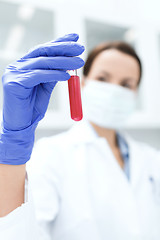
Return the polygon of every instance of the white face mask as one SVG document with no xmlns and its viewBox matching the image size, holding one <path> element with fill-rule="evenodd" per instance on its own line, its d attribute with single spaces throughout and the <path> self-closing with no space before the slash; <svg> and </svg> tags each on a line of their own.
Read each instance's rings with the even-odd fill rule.
<svg viewBox="0 0 160 240">
<path fill-rule="evenodd" d="M 133 91 L 117 85 L 109 83 L 96 81 L 97 80 L 92 80 L 88 79 L 86 85 L 83 90 L 82 95 L 82 99 L 84 116 L 85 118 L 101 127 L 114 129 L 118 129 L 123 127 L 124 126 L 127 119 L 134 110 L 136 105 L 136 93 Z"/>
</svg>

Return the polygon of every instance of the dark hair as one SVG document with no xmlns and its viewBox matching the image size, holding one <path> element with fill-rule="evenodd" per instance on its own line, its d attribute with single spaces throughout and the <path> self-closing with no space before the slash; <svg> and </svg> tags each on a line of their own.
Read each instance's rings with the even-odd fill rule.
<svg viewBox="0 0 160 240">
<path fill-rule="evenodd" d="M 115 49 L 121 51 L 123 53 L 127 54 L 131 56 L 135 59 L 136 59 L 139 65 L 140 74 L 139 78 L 139 82 L 140 81 L 142 74 L 142 66 L 141 61 L 137 54 L 132 46 L 127 43 L 126 43 L 122 41 L 116 41 L 114 42 L 108 42 L 102 43 L 98 45 L 94 48 L 93 49 L 89 54 L 83 69 L 83 72 L 84 76 L 87 76 L 89 72 L 93 62 L 98 55 L 102 52 L 106 50 L 113 49 Z"/>
</svg>

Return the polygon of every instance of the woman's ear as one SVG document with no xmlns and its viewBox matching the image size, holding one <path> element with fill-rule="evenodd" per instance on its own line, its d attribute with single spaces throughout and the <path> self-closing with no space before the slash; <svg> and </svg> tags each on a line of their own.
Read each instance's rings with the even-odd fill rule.
<svg viewBox="0 0 160 240">
<path fill-rule="evenodd" d="M 83 75 L 81 78 L 81 87 L 83 88 L 85 86 L 86 82 L 86 77 Z"/>
</svg>

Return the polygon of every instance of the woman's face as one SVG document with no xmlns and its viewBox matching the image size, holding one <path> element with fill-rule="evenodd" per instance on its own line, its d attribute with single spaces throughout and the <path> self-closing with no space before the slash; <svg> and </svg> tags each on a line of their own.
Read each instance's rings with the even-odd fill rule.
<svg viewBox="0 0 160 240">
<path fill-rule="evenodd" d="M 110 49 L 102 52 L 95 58 L 92 64 L 91 68 L 87 77 L 89 79 L 101 81 L 119 85 L 129 89 L 132 90 L 136 91 L 138 86 L 139 79 L 140 73 L 139 65 L 136 59 L 135 59 L 131 56 L 115 49 Z"/>
</svg>

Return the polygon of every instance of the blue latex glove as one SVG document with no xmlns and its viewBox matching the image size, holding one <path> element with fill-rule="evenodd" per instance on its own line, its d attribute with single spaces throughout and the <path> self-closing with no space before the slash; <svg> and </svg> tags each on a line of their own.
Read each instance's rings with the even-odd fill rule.
<svg viewBox="0 0 160 240">
<path fill-rule="evenodd" d="M 14 63 L 8 66 L 2 78 L 4 99 L 3 102 L 3 113 L 2 132 L 0 138 L 0 163 L 15 165 L 25 164 L 30 158 L 34 142 L 34 133 L 38 123 L 44 116 L 46 112 L 51 94 L 57 82 L 68 80 L 70 77 L 66 70 L 78 69 L 84 65 L 84 61 L 80 58 L 75 56 L 79 55 L 84 51 L 84 47 L 76 42 L 79 38 L 77 34 L 69 34 L 55 41 L 44 44 L 37 47 L 28 53 L 23 57 Z"/>
</svg>

